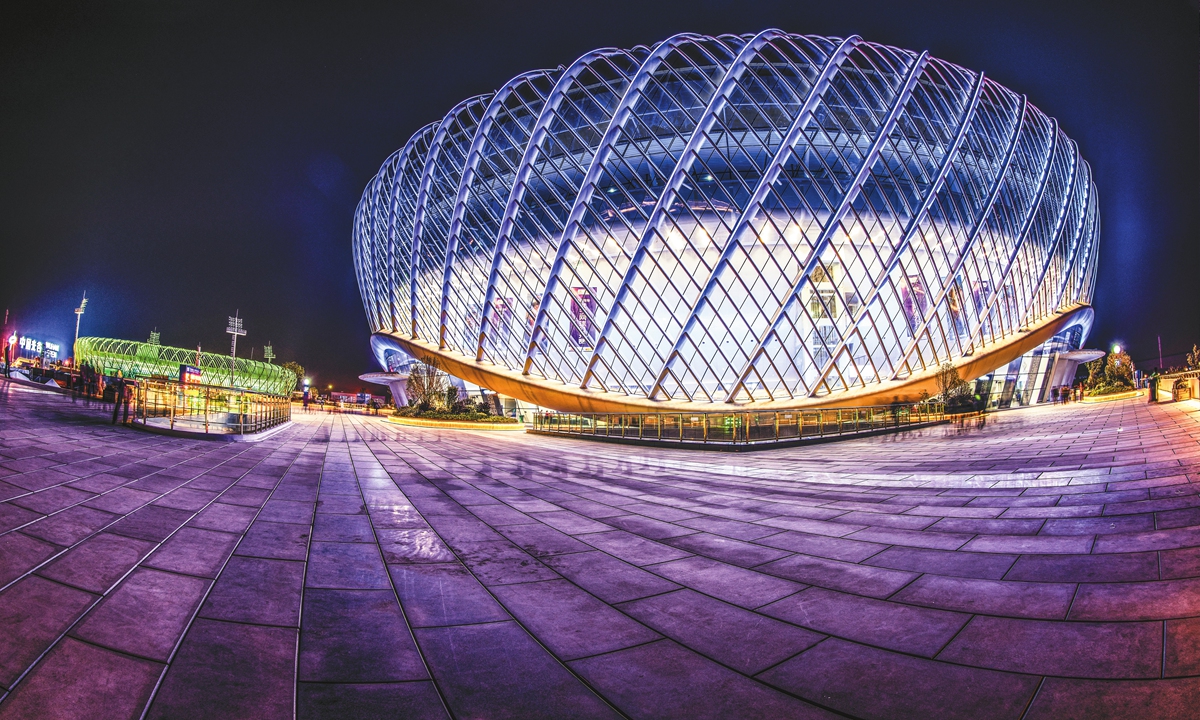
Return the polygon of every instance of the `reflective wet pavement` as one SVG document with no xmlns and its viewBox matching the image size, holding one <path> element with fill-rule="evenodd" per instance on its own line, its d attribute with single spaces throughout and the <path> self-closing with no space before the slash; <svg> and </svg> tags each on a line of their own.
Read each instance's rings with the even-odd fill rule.
<svg viewBox="0 0 1200 720">
<path fill-rule="evenodd" d="M 0 718 L 315 718 L 593 718 L 940 718 L 1195 717 L 1200 688 L 1200 403 L 1150 407 L 1138 401 L 1027 410 L 991 416 L 985 425 L 945 426 L 888 437 L 746 454 L 651 449 L 504 433 L 423 430 L 358 416 L 298 415 L 295 426 L 261 443 L 218 443 L 163 437 L 106 424 L 106 414 L 59 395 L 0 384 Z"/>
</svg>

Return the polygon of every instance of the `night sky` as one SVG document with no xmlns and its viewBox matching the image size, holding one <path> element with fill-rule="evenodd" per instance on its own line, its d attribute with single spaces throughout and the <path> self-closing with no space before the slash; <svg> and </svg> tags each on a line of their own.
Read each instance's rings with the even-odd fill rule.
<svg viewBox="0 0 1200 720">
<path fill-rule="evenodd" d="M 1183 0 L 1105 4 L 1094 2 L 870 2 L 865 0 L 525 2 L 329 3 L 323 8 L 242 0 L 235 2 L 33 2 L 7 7 L 0 23 L 0 311 L 9 307 L 20 332 L 69 345 L 81 292 L 90 299 L 81 334 L 145 340 L 157 326 L 165 344 L 228 352 L 225 318 L 239 309 L 249 334 L 239 345 L 239 357 L 272 341 L 279 360 L 298 360 L 323 385 L 358 389 L 358 373 L 376 370 L 351 260 L 351 217 L 363 188 L 386 157 L 421 127 L 469 96 L 494 90 L 519 72 L 565 64 L 594 47 L 648 45 L 678 32 L 750 33 L 774 26 L 790 32 L 863 38 L 932 54 L 986 75 L 1020 93 L 1059 122 L 1093 168 L 1103 227 L 1092 348 L 1122 342 L 1143 369 L 1157 365 L 1156 335 L 1170 364 L 1200 339 L 1200 31 L 1196 4 Z"/>
</svg>

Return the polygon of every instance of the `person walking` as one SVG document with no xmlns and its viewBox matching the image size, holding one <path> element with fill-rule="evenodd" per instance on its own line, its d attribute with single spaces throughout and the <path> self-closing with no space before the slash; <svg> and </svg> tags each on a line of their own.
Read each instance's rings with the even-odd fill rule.
<svg viewBox="0 0 1200 720">
<path fill-rule="evenodd" d="M 122 403 L 123 407 L 122 420 L 122 424 L 128 424 L 129 420 L 129 411 L 131 402 L 135 395 L 137 387 L 137 380 L 130 380 L 125 383 L 125 387 L 122 396 Z M 135 418 L 136 416 L 136 405 L 135 407 Z"/>
<path fill-rule="evenodd" d="M 122 372 L 118 371 L 117 376 L 112 384 L 114 393 L 113 396 L 113 411 L 112 424 L 116 424 L 120 407 L 125 394 L 125 383 Z"/>
</svg>

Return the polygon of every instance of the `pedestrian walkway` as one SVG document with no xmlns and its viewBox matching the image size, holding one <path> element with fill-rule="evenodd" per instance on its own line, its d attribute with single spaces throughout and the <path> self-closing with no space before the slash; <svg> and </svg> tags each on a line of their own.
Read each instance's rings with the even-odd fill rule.
<svg viewBox="0 0 1200 720">
<path fill-rule="evenodd" d="M 258 444 L 229 444 L 156 436 L 106 424 L 108 418 L 59 394 L 0 384 L 0 718 L 477 718 L 1192 718 L 1200 696 L 1200 403 L 1155 406 L 1136 401 L 1040 408 L 993 415 L 982 425 L 940 426 L 897 435 L 744 455 L 607 445 L 531 435 L 409 428 L 371 417 L 297 413 L 293 426 Z"/>
</svg>

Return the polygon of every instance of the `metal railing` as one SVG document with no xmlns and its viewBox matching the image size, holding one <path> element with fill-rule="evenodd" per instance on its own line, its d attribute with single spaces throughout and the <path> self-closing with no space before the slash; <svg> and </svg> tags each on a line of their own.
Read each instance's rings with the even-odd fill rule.
<svg viewBox="0 0 1200 720">
<path fill-rule="evenodd" d="M 900 429 L 947 420 L 944 404 L 922 404 L 763 412 L 712 413 L 657 413 L 623 414 L 539 412 L 535 414 L 532 432 L 591 438 L 620 439 L 651 443 L 738 446 L 785 443 Z"/>
<path fill-rule="evenodd" d="M 216 386 L 190 384 L 182 385 L 173 381 L 139 380 L 133 391 L 131 406 L 131 421 L 140 424 L 194 432 L 233 434 L 255 433 L 288 421 L 291 416 L 291 401 L 288 397 Z"/>
</svg>

